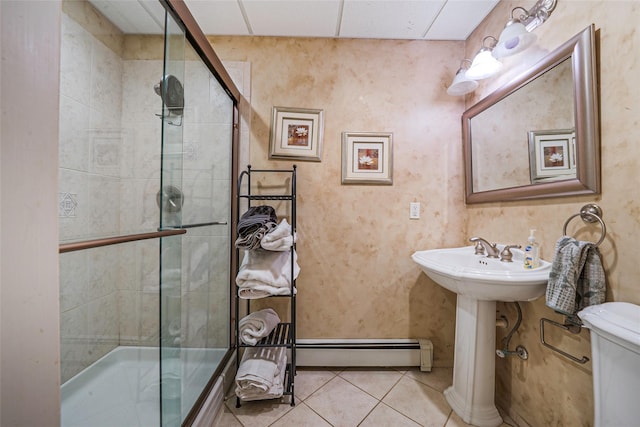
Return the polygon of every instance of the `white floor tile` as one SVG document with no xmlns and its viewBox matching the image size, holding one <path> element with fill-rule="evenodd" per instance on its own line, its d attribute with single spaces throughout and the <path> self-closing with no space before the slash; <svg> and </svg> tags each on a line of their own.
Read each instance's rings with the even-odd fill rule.
<svg viewBox="0 0 640 427">
<path fill-rule="evenodd" d="M 406 376 L 410 377 L 443 393 L 445 389 L 452 385 L 453 381 L 453 368 L 433 368 L 431 372 L 423 372 L 418 368 L 414 368 L 406 372 Z"/>
<path fill-rule="evenodd" d="M 306 370 L 298 369 L 295 378 L 295 393 L 296 397 L 299 401 L 303 401 L 337 375 L 333 372 L 325 370 Z"/>
<path fill-rule="evenodd" d="M 298 403 L 295 408 L 290 411 L 285 415 L 273 424 L 270 427 L 332 427 L 329 423 L 313 411 L 306 405 L 303 403 Z"/>
<path fill-rule="evenodd" d="M 369 413 L 376 405 L 379 401 L 340 377 L 338 375 L 309 397 L 305 402 L 308 406 L 334 426 L 348 427 L 349 426 L 357 426 Z"/>
<path fill-rule="evenodd" d="M 448 419 L 451 409 L 441 393 L 411 378 L 405 376 L 393 388 L 382 401 L 397 411 L 405 415 L 421 425 L 429 427 L 443 427 Z"/>
<path fill-rule="evenodd" d="M 404 427 L 419 427 L 420 425 L 383 403 L 379 403 L 358 427 L 379 427 L 383 426 Z"/>
<path fill-rule="evenodd" d="M 259 401 L 243 402 L 241 408 L 236 408 L 236 399 L 234 397 L 227 400 L 227 407 L 243 425 L 245 427 L 265 427 L 269 426 L 293 409 L 288 403 L 281 403 L 281 399 Z"/>
<path fill-rule="evenodd" d="M 401 378 L 403 373 L 393 370 L 379 370 L 375 371 L 369 370 L 349 370 L 340 373 L 340 377 L 348 381 L 354 385 L 370 394 L 377 399 L 382 399 Z"/>
</svg>

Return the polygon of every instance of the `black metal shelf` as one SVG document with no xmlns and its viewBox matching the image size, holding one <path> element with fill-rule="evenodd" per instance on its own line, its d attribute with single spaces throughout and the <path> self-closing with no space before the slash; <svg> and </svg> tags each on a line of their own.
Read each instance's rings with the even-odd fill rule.
<svg viewBox="0 0 640 427">
<path fill-rule="evenodd" d="M 237 217 L 235 222 L 239 221 L 241 205 L 241 200 L 246 200 L 251 208 L 251 201 L 290 201 L 290 222 L 293 236 L 296 230 L 296 165 L 287 170 L 277 169 L 279 170 L 252 169 L 249 164 L 246 169 L 239 174 L 237 186 L 238 190 L 237 201 Z M 240 302 L 242 298 L 238 297 L 236 285 L 236 317 L 236 364 L 240 366 L 241 356 L 240 352 L 242 348 L 257 347 L 284 347 L 290 350 L 290 357 L 287 363 L 285 375 L 283 396 L 290 396 L 290 405 L 295 406 L 294 386 L 296 371 L 296 282 L 294 276 L 295 259 L 294 258 L 295 240 L 291 252 L 291 286 L 289 295 L 273 295 L 264 298 L 290 298 L 290 322 L 280 322 L 268 336 L 262 339 L 254 346 L 242 343 L 239 336 L 239 314 Z M 264 174 L 267 173 L 291 173 L 291 178 L 288 184 L 291 188 L 284 194 L 251 194 L 251 178 L 253 174 Z M 247 313 L 251 313 L 251 300 L 246 298 Z M 241 193 L 244 178 L 247 186 L 246 193 Z M 236 407 L 241 407 L 241 399 L 236 397 Z M 238 259 L 240 250 L 236 248 Z"/>
<path fill-rule="evenodd" d="M 292 372 L 293 368 L 291 363 L 287 363 L 286 368 L 284 382 L 285 385 L 283 395 L 287 396 L 291 396 L 291 406 L 294 406 L 294 382 L 293 377 Z"/>
<path fill-rule="evenodd" d="M 293 200 L 294 196 L 292 195 L 239 195 L 238 197 L 247 199 L 252 200 Z"/>
<path fill-rule="evenodd" d="M 275 329 L 266 337 L 257 342 L 257 344 L 255 345 L 239 343 L 239 347 L 292 347 L 292 332 L 291 323 L 279 323 Z"/>
</svg>

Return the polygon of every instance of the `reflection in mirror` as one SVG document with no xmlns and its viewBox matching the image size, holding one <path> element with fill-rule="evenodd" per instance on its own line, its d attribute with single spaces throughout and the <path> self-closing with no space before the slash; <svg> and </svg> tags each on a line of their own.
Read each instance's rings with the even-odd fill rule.
<svg viewBox="0 0 640 427">
<path fill-rule="evenodd" d="M 463 134 L 466 175 L 466 203 L 475 203 L 595 193 L 599 193 L 599 145 L 595 62 L 594 27 L 590 26 L 507 85 L 480 101 L 463 114 Z"/>
<path fill-rule="evenodd" d="M 473 137 L 472 151 L 473 165 L 473 189 L 479 191 L 486 191 L 531 184 L 529 133 L 537 130 L 573 128 L 574 123 L 573 110 L 574 99 L 570 60 L 567 59 L 528 84 L 525 90 L 519 90 L 483 111 L 472 119 Z M 556 175 L 564 180 L 569 176 Z M 496 126 L 483 126 L 487 123 L 492 123 Z"/>
</svg>

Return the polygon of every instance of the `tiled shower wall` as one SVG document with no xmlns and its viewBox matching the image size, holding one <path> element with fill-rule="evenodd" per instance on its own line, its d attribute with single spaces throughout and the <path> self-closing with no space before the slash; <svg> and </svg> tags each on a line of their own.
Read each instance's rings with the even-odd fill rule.
<svg viewBox="0 0 640 427">
<path fill-rule="evenodd" d="M 162 77 L 162 37 L 112 36 L 119 31 L 103 20 L 96 27 L 87 29 L 86 18 L 75 20 L 64 14 L 61 62 L 60 193 L 60 239 L 64 241 L 155 231 L 159 226 L 159 212 L 156 200 L 160 177 L 162 127 L 158 115 L 163 104 L 152 88 Z M 150 240 L 64 254 L 60 255 L 62 382 L 66 381 L 118 345 L 158 345 L 159 323 L 159 240 Z M 188 102 L 182 127 L 168 127 L 166 132 L 183 132 L 184 145 L 166 149 L 182 159 L 175 172 L 185 194 L 182 224 L 215 221 L 231 223 L 228 217 L 232 104 L 200 61 L 187 61 L 185 67 L 185 97 Z M 178 322 L 181 346 L 225 348 L 228 344 L 229 225 L 190 229 L 182 240 L 182 270 L 164 270 L 164 286 L 180 286 L 181 318 Z M 104 37 L 105 27 L 111 35 Z"/>
<path fill-rule="evenodd" d="M 129 138 L 122 129 L 122 77 L 124 64 L 120 56 L 97 39 L 67 15 L 62 16 L 60 116 L 60 241 L 77 240 L 120 234 L 121 208 L 121 161 L 124 157 L 123 149 Z M 121 251 L 115 246 L 60 255 L 61 311 L 61 360 L 62 382 L 66 380 L 118 345 L 119 335 L 118 284 L 128 275 L 119 266 Z"/>
</svg>

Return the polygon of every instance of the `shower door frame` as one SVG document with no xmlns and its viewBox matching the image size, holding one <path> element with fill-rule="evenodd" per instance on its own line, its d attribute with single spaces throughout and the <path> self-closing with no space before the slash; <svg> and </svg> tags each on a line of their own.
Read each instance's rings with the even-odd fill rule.
<svg viewBox="0 0 640 427">
<path fill-rule="evenodd" d="M 185 32 L 185 36 L 204 64 L 218 81 L 233 101 L 233 122 L 231 156 L 231 177 L 237 176 L 239 168 L 238 162 L 239 148 L 239 124 L 241 115 L 240 106 L 240 92 L 212 47 L 183 0 L 159 0 L 176 22 L 182 25 Z M 234 278 L 230 274 L 228 284 L 230 292 L 229 304 L 230 322 L 228 342 L 229 348 L 210 378 L 202 392 L 183 421 L 183 426 L 191 426 L 202 408 L 209 393 L 213 388 L 216 381 L 230 360 L 236 347 L 234 326 L 236 314 L 234 310 L 236 297 L 233 291 Z M 236 199 L 238 192 L 236 180 L 231 178 L 231 196 L 229 201 L 231 208 L 231 218 L 235 218 L 237 207 L 232 201 Z M 237 262 L 236 251 L 230 251 L 230 271 L 236 271 Z M 236 233 L 236 225 L 232 220 L 230 230 L 229 241 L 233 241 L 233 237 Z"/>
</svg>

